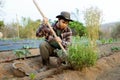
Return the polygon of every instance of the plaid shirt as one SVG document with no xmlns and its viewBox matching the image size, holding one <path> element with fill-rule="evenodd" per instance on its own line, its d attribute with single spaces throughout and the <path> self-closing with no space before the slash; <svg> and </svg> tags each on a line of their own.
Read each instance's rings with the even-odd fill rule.
<svg viewBox="0 0 120 80">
<path fill-rule="evenodd" d="M 51 31 L 48 27 L 48 26 L 41 24 L 37 31 L 36 32 L 36 36 L 39 37 L 45 37 L 46 41 L 53 47 L 56 48 L 61 49 L 58 43 L 55 41 L 54 36 Z M 56 23 L 52 25 L 53 30 L 55 31 L 56 35 L 60 37 L 62 41 L 62 43 L 61 43 L 66 50 L 67 48 L 67 46 L 71 44 L 72 32 L 70 28 L 68 27 L 67 27 L 63 30 L 62 30 L 58 28 L 57 27 L 56 25 L 57 21 Z"/>
</svg>

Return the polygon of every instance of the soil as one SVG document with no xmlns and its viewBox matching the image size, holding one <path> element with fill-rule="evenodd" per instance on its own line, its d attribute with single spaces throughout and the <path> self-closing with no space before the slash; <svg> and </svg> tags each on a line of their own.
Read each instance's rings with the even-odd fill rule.
<svg viewBox="0 0 120 80">
<path fill-rule="evenodd" d="M 111 51 L 111 47 L 115 46 L 116 47 L 120 47 L 120 43 L 112 43 L 114 44 L 109 44 L 99 45 L 99 58 L 94 66 L 86 68 L 85 68 L 81 71 L 73 70 L 69 69 L 69 68 L 61 70 L 57 68 L 51 68 L 50 70 L 40 73 L 42 72 L 38 72 L 41 68 L 43 65 L 41 63 L 41 58 L 39 53 L 39 49 L 30 49 L 30 52 L 33 54 L 31 55 L 25 59 L 24 58 L 20 60 L 14 55 L 12 51 L 8 51 L 0 52 L 0 80 L 30 80 L 30 78 L 26 73 L 22 72 L 18 71 L 20 70 L 15 70 L 13 67 L 13 63 L 18 62 L 22 62 L 27 64 L 24 69 L 25 69 L 26 72 L 31 73 L 31 72 L 37 74 L 38 77 L 40 75 L 42 77 L 44 77 L 41 75 L 46 75 L 56 70 L 60 72 L 58 72 L 46 77 L 46 78 L 37 78 L 34 80 L 120 80 L 120 51 L 115 52 Z"/>
</svg>

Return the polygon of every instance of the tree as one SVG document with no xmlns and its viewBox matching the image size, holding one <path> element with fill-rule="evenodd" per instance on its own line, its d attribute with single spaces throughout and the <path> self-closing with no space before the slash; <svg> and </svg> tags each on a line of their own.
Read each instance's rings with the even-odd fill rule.
<svg viewBox="0 0 120 80">
<path fill-rule="evenodd" d="M 23 38 L 36 38 L 36 35 L 35 34 L 38 27 L 40 23 L 40 20 L 38 20 L 34 21 L 29 18 L 24 18 L 23 21 L 24 26 L 20 27 L 20 37 Z"/>
<path fill-rule="evenodd" d="M 1 17 L 3 13 L 3 11 L 1 9 L 2 8 L 4 4 L 4 0 L 0 0 L 0 17 L 1 19 Z M 4 27 L 4 21 L 2 21 L 0 18 L 0 30 Z"/>
<path fill-rule="evenodd" d="M 120 39 L 120 24 L 116 24 L 116 26 L 113 30 L 111 34 L 112 38 L 116 39 Z"/>
<path fill-rule="evenodd" d="M 3 29 L 4 25 L 4 21 L 0 21 L 0 30 Z"/>
<path fill-rule="evenodd" d="M 85 35 L 86 28 L 83 26 L 83 24 L 77 21 L 73 21 L 72 23 L 71 21 L 69 25 L 73 32 L 73 35 L 79 35 L 80 37 L 84 35 Z"/>
</svg>

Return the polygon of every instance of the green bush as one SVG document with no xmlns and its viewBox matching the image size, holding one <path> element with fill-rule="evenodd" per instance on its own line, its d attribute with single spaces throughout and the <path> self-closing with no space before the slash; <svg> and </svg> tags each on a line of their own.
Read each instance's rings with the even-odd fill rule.
<svg viewBox="0 0 120 80">
<path fill-rule="evenodd" d="M 72 30 L 74 36 L 75 35 L 79 35 L 80 37 L 85 35 L 86 31 L 86 27 L 81 23 L 77 21 L 72 21 L 74 22 L 70 22 L 69 25 Z"/>
<path fill-rule="evenodd" d="M 68 58 L 68 62 L 71 66 L 71 68 L 80 70 L 84 68 L 85 67 L 89 67 L 95 64 L 97 60 L 97 53 L 93 50 L 94 49 L 90 47 L 92 46 L 81 44 L 82 45 L 78 44 L 72 44 L 74 45 L 70 46 L 69 47 L 68 54 L 69 52 Z"/>
</svg>

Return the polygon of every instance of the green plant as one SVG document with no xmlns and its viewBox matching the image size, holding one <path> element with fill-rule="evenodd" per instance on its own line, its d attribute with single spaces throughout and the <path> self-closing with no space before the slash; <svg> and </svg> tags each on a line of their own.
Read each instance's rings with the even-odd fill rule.
<svg viewBox="0 0 120 80">
<path fill-rule="evenodd" d="M 105 44 L 106 42 L 106 40 L 104 39 L 102 39 L 100 40 L 102 44 Z"/>
<path fill-rule="evenodd" d="M 111 47 L 111 51 L 120 51 L 120 47 L 116 47 L 115 46 Z"/>
<path fill-rule="evenodd" d="M 67 59 L 69 64 L 70 64 L 73 69 L 80 69 L 80 70 L 85 67 L 88 67 L 94 65 L 97 60 L 97 53 L 93 50 L 94 49 L 90 47 L 92 46 L 88 45 L 88 46 L 83 44 L 79 45 L 81 44 L 74 44 L 71 46 L 69 46 L 69 51 L 68 49 L 69 56 L 68 54 L 68 59 Z"/>
<path fill-rule="evenodd" d="M 115 42 L 116 40 L 111 38 L 109 39 L 102 39 L 100 40 L 102 44 L 111 43 Z"/>
<path fill-rule="evenodd" d="M 29 52 L 29 47 L 27 46 L 23 46 L 23 49 L 19 50 L 13 50 L 13 52 L 18 58 L 27 57 L 28 54 L 32 54 Z"/>
<path fill-rule="evenodd" d="M 35 78 L 35 74 L 33 73 L 32 72 L 29 76 L 31 80 L 34 80 Z"/>
<path fill-rule="evenodd" d="M 109 43 L 113 43 L 114 41 L 111 37 L 108 41 Z"/>
</svg>

